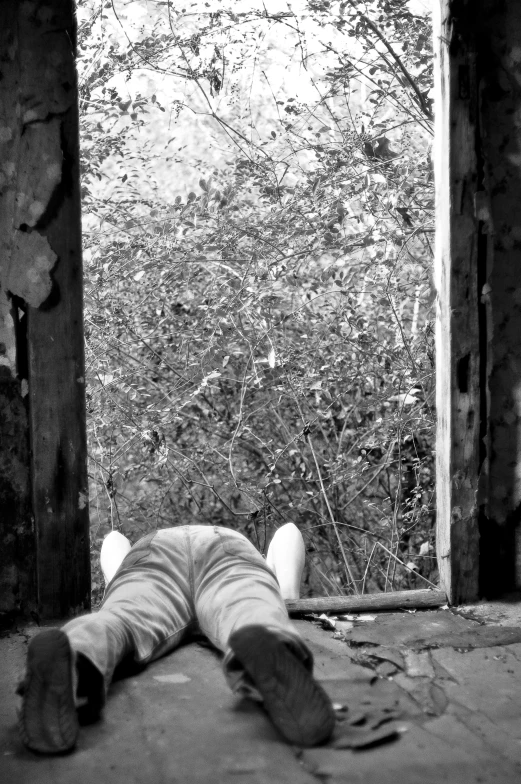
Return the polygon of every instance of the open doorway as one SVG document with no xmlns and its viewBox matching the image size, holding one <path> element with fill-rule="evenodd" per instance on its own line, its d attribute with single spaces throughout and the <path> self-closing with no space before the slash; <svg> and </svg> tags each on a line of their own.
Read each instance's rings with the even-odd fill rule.
<svg viewBox="0 0 521 784">
<path fill-rule="evenodd" d="M 302 593 L 321 596 L 421 588 L 437 583 L 434 481 L 434 293 L 431 274 L 434 224 L 432 60 L 430 2 L 356 3 L 305 2 L 289 7 L 249 4 L 222 10 L 195 3 L 185 10 L 167 3 L 77 2 L 82 149 L 88 427 L 94 603 L 103 591 L 97 558 L 103 536 L 114 527 L 134 541 L 152 528 L 196 520 L 238 528 L 264 551 L 274 531 L 288 520 L 297 523 L 306 541 L 309 564 Z"/>
</svg>

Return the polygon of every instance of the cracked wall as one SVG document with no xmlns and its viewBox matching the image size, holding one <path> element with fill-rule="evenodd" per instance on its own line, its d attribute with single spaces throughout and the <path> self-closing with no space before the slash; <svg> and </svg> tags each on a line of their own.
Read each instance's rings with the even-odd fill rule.
<svg viewBox="0 0 521 784">
<path fill-rule="evenodd" d="M 75 77 L 70 42 L 65 29 L 67 20 L 56 14 L 56 7 L 60 5 L 66 10 L 67 3 L 38 2 L 27 0 L 19 4 L 11 3 L 12 24 L 3 26 L 1 47 L 2 99 L 0 112 L 0 285 L 3 291 L 20 297 L 34 308 L 40 306 L 49 296 L 52 286 L 51 272 L 57 258 L 46 237 L 38 231 L 38 227 L 50 205 L 53 194 L 61 180 L 63 159 L 61 144 L 61 116 L 73 105 Z"/>
<path fill-rule="evenodd" d="M 65 154 L 67 116 L 76 111 L 77 92 L 74 59 L 74 3 L 69 0 L 3 0 L 0 10 L 0 522 L 0 614 L 27 613 L 36 606 L 37 550 L 31 458 L 36 440 L 31 434 L 31 399 L 35 400 L 35 391 L 30 387 L 31 346 L 28 323 L 41 306 L 48 310 L 61 300 L 54 277 L 64 248 L 57 248 L 48 229 L 65 200 L 69 198 Z M 81 348 L 78 352 L 78 377 L 83 378 Z"/>
</svg>

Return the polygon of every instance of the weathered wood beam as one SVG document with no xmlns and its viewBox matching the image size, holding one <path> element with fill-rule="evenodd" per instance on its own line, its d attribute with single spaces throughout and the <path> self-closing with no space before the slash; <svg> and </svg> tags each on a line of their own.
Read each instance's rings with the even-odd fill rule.
<svg viewBox="0 0 521 784">
<path fill-rule="evenodd" d="M 13 359 L 8 370 L 28 403 L 33 533 L 32 548 L 36 558 L 36 609 L 41 618 L 64 618 L 90 607 L 89 525 L 87 495 L 84 358 L 83 330 L 77 79 L 75 68 L 75 24 L 73 0 L 4 0 L 0 5 L 0 27 L 3 37 L 0 89 L 3 178 L 0 194 L 0 286 L 5 305 L 12 308 L 21 326 L 13 331 Z"/>
<path fill-rule="evenodd" d="M 441 588 L 453 604 L 477 599 L 479 593 L 479 535 L 477 494 L 482 454 L 484 386 L 483 380 L 481 287 L 485 281 L 486 245 L 482 243 L 479 214 L 483 185 L 477 154 L 479 147 L 479 115 L 474 15 L 480 16 L 476 4 L 458 0 L 435 0 L 433 12 L 435 64 L 435 143 L 436 233 L 435 275 L 437 295 L 436 355 L 437 433 L 436 451 L 437 491 L 437 552 Z"/>
<path fill-rule="evenodd" d="M 0 51 L 2 55 L 0 63 L 0 620 L 9 619 L 18 615 L 26 616 L 37 611 L 36 555 L 31 493 L 29 431 L 27 405 L 27 367 L 24 323 L 12 292 L 17 289 L 10 279 L 12 262 L 17 263 L 17 255 L 13 248 L 13 225 L 16 190 L 15 164 L 21 130 L 17 117 L 19 70 L 15 55 L 17 43 L 18 4 L 13 1 L 0 4 Z"/>
<path fill-rule="evenodd" d="M 389 611 L 403 609 L 425 609 L 443 606 L 447 603 L 447 596 L 444 591 L 431 589 L 416 590 L 347 596 L 320 597 L 286 601 L 286 606 L 291 616 L 303 613 L 330 612 L 347 612 L 352 613 L 382 611 Z"/>
<path fill-rule="evenodd" d="M 437 335 L 437 506 L 438 514 L 437 541 L 441 588 L 447 592 L 451 603 L 462 603 L 521 587 L 521 221 L 518 214 L 521 201 L 521 49 L 521 4 L 515 0 L 473 0 L 438 0 L 434 5 L 434 27 L 436 90 L 436 251 L 435 272 L 438 300 Z"/>
</svg>

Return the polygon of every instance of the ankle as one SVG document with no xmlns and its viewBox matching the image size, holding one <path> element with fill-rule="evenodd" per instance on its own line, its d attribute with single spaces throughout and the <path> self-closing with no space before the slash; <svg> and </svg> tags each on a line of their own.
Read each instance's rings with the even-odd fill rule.
<svg viewBox="0 0 521 784">
<path fill-rule="evenodd" d="M 98 719 L 105 702 L 105 688 L 103 675 L 91 661 L 81 653 L 76 653 L 73 681 L 75 703 L 81 723 L 90 723 Z"/>
</svg>

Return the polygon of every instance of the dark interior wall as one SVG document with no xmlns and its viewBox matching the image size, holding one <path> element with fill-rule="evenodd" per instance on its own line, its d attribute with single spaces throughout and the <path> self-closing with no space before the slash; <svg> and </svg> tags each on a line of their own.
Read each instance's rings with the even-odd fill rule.
<svg viewBox="0 0 521 784">
<path fill-rule="evenodd" d="M 2 0 L 0 7 L 0 470 L 0 581 L 2 589 L 0 614 L 32 613 L 43 618 L 64 618 L 90 607 L 90 572 L 85 420 L 85 402 L 77 86 L 75 66 L 75 24 L 73 0 Z"/>
<path fill-rule="evenodd" d="M 486 331 L 483 346 L 488 383 L 487 394 L 488 420 L 487 458 L 482 482 L 480 526 L 480 588 L 483 595 L 491 595 L 521 587 L 521 394 L 521 4 L 515 0 L 483 0 L 477 39 L 477 67 L 480 90 L 480 134 L 484 198 L 481 203 L 480 227 L 487 243 L 486 274 L 481 294 L 486 310 Z"/>
<path fill-rule="evenodd" d="M 437 553 L 441 584 L 453 603 L 467 602 L 521 588 L 520 518 L 521 514 L 521 38 L 521 4 L 516 0 L 435 0 L 434 7 L 436 119 L 435 157 L 436 181 L 437 385 Z"/>
<path fill-rule="evenodd" d="M 13 265 L 17 264 L 16 254 L 13 250 L 15 199 L 17 181 L 14 160 L 20 144 L 21 124 L 17 116 L 18 94 L 20 79 L 18 61 L 18 10 L 14 1 L 0 4 L 0 617 L 4 618 L 37 610 L 36 552 L 36 537 L 32 507 L 31 490 L 26 343 L 20 328 L 21 320 L 12 293 L 17 286 L 10 281 Z"/>
<path fill-rule="evenodd" d="M 28 423 L 26 406 L 21 396 L 20 382 L 12 377 L 5 365 L 0 365 L 0 479 L 0 618 L 20 614 L 26 615 L 36 611 L 36 560 L 34 527 L 32 514 L 30 486 Z"/>
</svg>

